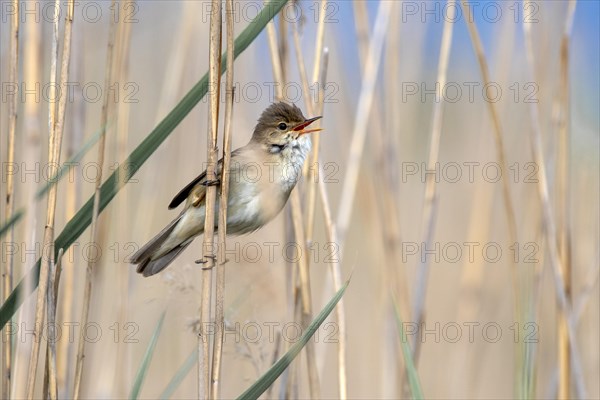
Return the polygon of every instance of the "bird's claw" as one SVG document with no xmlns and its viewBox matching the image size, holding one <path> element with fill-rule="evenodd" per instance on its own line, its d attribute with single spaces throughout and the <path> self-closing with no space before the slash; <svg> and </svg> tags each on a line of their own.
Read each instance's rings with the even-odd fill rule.
<svg viewBox="0 0 600 400">
<path fill-rule="evenodd" d="M 206 255 L 205 254 L 204 259 L 200 259 L 195 261 L 196 264 L 207 264 L 209 258 L 212 262 L 212 266 L 208 267 L 204 267 L 201 269 L 212 269 L 216 260 L 216 256 L 212 255 Z"/>
<path fill-rule="evenodd" d="M 213 186 L 217 186 L 220 184 L 220 180 L 218 179 L 214 179 L 216 180 L 206 180 L 200 184 L 206 187 Z"/>
</svg>

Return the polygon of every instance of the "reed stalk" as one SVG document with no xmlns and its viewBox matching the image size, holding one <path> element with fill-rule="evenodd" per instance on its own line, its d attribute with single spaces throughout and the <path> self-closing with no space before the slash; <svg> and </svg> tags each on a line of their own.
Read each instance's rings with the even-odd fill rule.
<svg viewBox="0 0 600 400">
<path fill-rule="evenodd" d="M 217 186 L 207 186 L 206 191 L 206 197 L 205 204 L 206 208 L 202 256 L 202 292 L 200 316 L 201 323 L 198 346 L 199 355 L 198 360 L 199 365 L 198 374 L 199 399 L 211 399 L 210 369 L 211 365 L 211 339 L 205 330 L 211 320 L 212 280 L 215 263 L 214 236 L 214 228 Z M 221 58 L 222 13 L 220 0 L 213 0 L 211 4 L 210 34 L 209 45 L 209 99 L 210 106 L 209 119 L 209 128 L 207 134 L 207 160 L 206 179 L 214 181 L 218 180 L 217 171 L 218 151 L 217 146 L 220 90 Z"/>
<path fill-rule="evenodd" d="M 478 62 L 483 81 L 484 87 L 487 87 L 491 81 L 489 70 L 480 36 L 473 18 L 465 18 L 471 40 Z M 508 165 L 504 148 L 504 134 L 501 126 L 499 113 L 495 102 L 490 101 L 486 101 L 488 106 L 494 128 L 494 137 L 496 144 L 496 157 L 499 163 L 502 171 L 508 171 Z M 508 173 L 502 173 L 502 179 L 503 195 L 505 210 L 507 218 L 509 238 L 509 243 L 517 243 L 518 236 L 516 218 L 511 193 Z M 512 262 L 512 266 L 513 286 L 516 294 L 518 289 L 517 278 L 516 263 Z M 472 15 L 467 0 L 461 0 L 460 2 L 463 11 L 463 15 Z M 520 318 L 519 304 L 517 300 L 515 305 L 516 315 Z"/>
<path fill-rule="evenodd" d="M 23 122 L 23 128 L 24 132 L 22 145 L 27 149 L 23 156 L 23 164 L 29 166 L 34 165 L 42 158 L 41 145 L 41 126 L 40 122 L 41 106 L 39 102 L 28 101 L 24 103 Z M 30 87 L 41 79 L 41 25 L 36 23 L 23 25 L 24 38 L 23 51 L 23 66 L 24 84 Z M 21 343 L 16 341 L 13 355 L 11 391 L 9 398 L 25 398 L 27 382 L 27 363 L 31 353 L 32 341 Z M 22 188 L 27 207 L 30 211 L 25 214 L 23 238 L 27 248 L 35 248 L 37 241 L 36 224 L 39 212 L 36 203 L 36 181 L 27 179 Z M 21 308 L 16 319 L 22 321 L 33 322 L 33 297 L 31 297 L 27 305 Z M 24 263 L 21 267 L 21 274 L 28 270 L 31 263 Z M 31 281 L 27 280 L 25 285 L 31 285 Z"/>
<path fill-rule="evenodd" d="M 32 350 L 29 363 L 29 369 L 27 385 L 27 399 L 33 399 L 34 395 L 36 375 L 41 344 L 44 339 L 41 335 L 47 306 L 46 302 L 50 271 L 54 263 L 54 226 L 57 197 L 57 185 L 52 185 L 48 192 L 46 223 L 43 240 L 45 253 L 42 258 L 37 298 Z M 63 95 L 58 99 L 58 108 L 56 104 L 57 92 L 56 87 L 58 56 L 58 42 L 60 2 L 56 0 L 54 8 L 54 27 L 53 31 L 50 74 L 49 115 L 49 135 L 48 158 L 50 176 L 54 176 L 57 172 L 60 161 L 60 156 L 63 133 L 65 112 L 67 100 L 67 96 Z M 70 57 L 71 34 L 74 12 L 74 0 L 68 0 L 64 31 L 63 48 L 61 66 L 60 85 L 63 89 L 67 87 Z"/>
<path fill-rule="evenodd" d="M 558 123 L 558 172 L 556 177 L 557 199 L 557 226 L 559 253 L 563 267 L 565 293 L 569 300 L 572 301 L 572 270 L 570 212 L 570 182 L 569 177 L 570 155 L 570 146 L 569 123 L 570 116 L 569 103 L 569 48 L 571 32 L 576 4 L 576 0 L 571 0 L 568 4 L 565 26 L 561 39 L 560 52 L 560 74 L 559 91 L 560 113 Z M 567 322 L 562 314 L 558 323 L 558 350 L 560 371 L 559 378 L 558 399 L 568 399 L 571 395 L 571 358 Z"/>
<path fill-rule="evenodd" d="M 306 242 L 310 246 L 312 242 L 315 222 L 315 216 L 317 184 L 316 180 L 321 178 L 317 174 L 318 170 L 319 154 L 319 149 L 321 146 L 321 132 L 316 132 L 312 134 L 312 150 L 308 162 L 304 164 L 308 169 L 308 173 L 303 174 L 307 177 L 306 186 Z M 323 65 L 321 59 L 323 52 L 323 46 L 325 34 L 325 19 L 327 7 L 327 0 L 321 0 L 319 7 L 319 21 L 317 27 L 317 37 L 315 47 L 315 60 L 313 66 L 313 73 L 309 84 L 319 83 L 323 85 L 326 83 L 318 81 Z M 295 24 L 294 31 L 294 40 L 296 47 L 296 56 L 298 59 L 298 66 L 302 83 L 302 89 L 304 93 L 304 99 L 307 103 L 312 101 L 304 61 L 300 61 L 303 57 L 300 48 L 298 29 L 297 23 Z M 314 106 L 312 112 L 306 111 L 313 116 L 315 111 Z M 321 116 L 321 110 L 317 113 Z"/>
<path fill-rule="evenodd" d="M 398 300 L 398 304 L 387 307 L 392 314 L 394 306 L 400 307 L 402 315 L 411 316 L 406 271 L 400 250 L 401 242 L 398 182 L 393 177 L 400 168 L 398 164 L 400 158 L 396 142 L 401 130 L 400 114 L 398 111 L 401 107 L 398 87 L 391 84 L 385 86 L 389 93 L 384 107 L 379 96 L 375 96 L 369 124 L 373 145 L 375 151 L 372 155 L 374 169 L 383 173 L 373 175 L 379 185 L 376 189 L 382 205 L 377 207 L 381 226 L 385 239 L 383 240 L 386 264 L 382 283 L 385 287 L 389 287 Z M 400 23 L 400 3 L 394 2 L 391 13 L 390 26 L 386 43 L 384 73 L 389 82 L 395 82 L 399 71 Z M 364 73 L 369 48 L 370 32 L 367 2 L 360 0 L 353 0 L 353 7 L 355 27 L 361 72 Z M 406 374 L 400 373 L 403 357 L 400 347 L 397 347 L 398 353 L 395 363 L 397 371 L 387 370 L 382 377 L 386 383 L 391 379 L 397 391 L 404 397 L 409 395 L 408 386 L 403 383 Z M 389 303 L 390 297 L 386 290 L 381 290 L 380 297 L 382 302 Z M 384 387 L 392 393 L 392 385 L 384 383 Z M 382 346 L 382 351 L 389 357 L 387 349 Z"/>
<path fill-rule="evenodd" d="M 82 269 L 75 267 L 79 260 L 75 261 L 76 252 L 74 248 L 66 248 L 64 256 L 61 260 L 61 274 L 60 278 L 62 289 L 60 293 L 61 302 L 57 306 L 57 315 L 61 316 L 63 321 L 71 322 L 75 320 L 76 309 L 75 294 L 78 288 L 76 283 Z M 73 386 L 74 370 L 70 368 L 76 349 L 67 340 L 59 340 L 57 344 L 57 379 L 59 390 L 58 397 L 69 397 Z M 76 101 L 72 103 L 70 123 L 65 150 L 65 158 L 69 160 L 79 151 L 83 143 L 85 128 L 86 107 L 82 102 Z M 79 176 L 66 186 L 65 219 L 69 220 L 74 216 L 81 205 L 81 193 L 82 181 Z M 80 35 L 74 34 L 72 48 L 72 61 L 70 69 L 71 79 L 75 82 L 81 82 L 83 75 L 82 66 L 83 62 L 82 51 L 84 47 L 84 40 Z M 28 207 L 29 213 L 35 214 L 35 207 Z M 57 298 L 59 294 L 58 288 L 56 292 Z M 75 93 L 81 94 L 79 90 Z"/>
<path fill-rule="evenodd" d="M 120 18 L 116 38 L 117 47 L 115 61 L 116 75 L 113 81 L 122 86 L 125 81 L 129 83 L 130 71 L 130 53 L 132 24 L 124 18 Z M 115 152 L 119 163 L 127 157 L 131 103 L 120 98 L 116 106 L 113 119 L 117 120 L 115 136 L 116 142 L 116 148 Z M 125 343 L 119 342 L 117 346 L 117 365 L 115 369 L 115 391 L 118 396 L 125 396 L 131 385 L 129 374 L 131 370 L 131 353 Z M 119 290 L 119 314 L 118 318 L 119 326 L 125 326 L 128 322 L 128 314 L 130 302 L 130 277 L 135 273 L 129 268 L 122 268 L 117 265 L 116 277 Z M 127 192 L 122 193 L 120 205 L 116 211 L 118 221 L 125 221 L 133 212 Z M 130 223 L 118 228 L 120 233 L 129 238 L 132 232 Z M 126 183 L 124 172 L 117 180 L 118 184 L 122 186 Z M 132 7 L 136 4 L 135 0 L 125 3 L 128 7 Z"/>
<path fill-rule="evenodd" d="M 501 125 L 499 111 L 496 103 L 491 101 L 486 101 L 492 121 L 496 150 L 496 158 L 501 167 L 501 171 L 508 171 L 508 162 L 505 154 L 504 145 L 505 135 Z M 508 173 L 502 173 L 502 190 L 505 212 L 507 219 L 509 243 L 518 245 L 518 232 L 515 211 L 511 191 Z M 465 18 L 472 45 L 477 58 L 481 73 L 484 87 L 488 87 L 491 81 L 488 64 L 478 30 L 473 18 Z M 521 323 L 523 320 L 523 316 L 519 294 L 518 263 L 511 257 L 511 270 L 513 290 L 515 296 L 514 307 L 514 313 L 516 321 Z M 467 0 L 462 0 L 460 2 L 464 15 L 472 15 Z M 517 369 L 521 371 L 523 363 L 522 353 L 516 349 Z"/>
<path fill-rule="evenodd" d="M 97 159 L 98 169 L 98 173 L 95 180 L 95 188 L 93 202 L 92 220 L 90 230 L 90 243 L 98 243 L 98 219 L 100 211 L 100 193 L 102 182 L 102 172 L 104 165 L 107 123 L 108 119 L 110 102 L 110 90 L 113 73 L 113 63 L 114 41 L 117 27 L 115 19 L 111 19 L 107 49 L 107 57 L 105 66 L 104 87 L 104 100 L 102 108 L 100 126 L 102 131 L 98 147 Z M 96 257 L 89 257 L 86 268 L 85 283 L 84 289 L 81 320 L 80 320 L 81 326 L 86 326 L 89 319 L 89 310 L 91 301 L 93 282 L 92 284 L 93 275 L 96 265 Z M 85 352 L 85 340 L 84 335 L 80 335 L 79 338 L 75 369 L 73 396 L 74 399 L 79 399 L 81 395 L 81 386 L 83 371 Z M 115 8 L 116 0 L 112 0 L 111 7 Z"/>
<path fill-rule="evenodd" d="M 213 400 L 219 398 L 223 345 L 225 324 L 224 311 L 225 272 L 226 258 L 226 245 L 227 211 L 229 193 L 231 148 L 231 138 L 234 96 L 234 7 L 233 0 L 225 0 L 227 36 L 226 35 L 227 51 L 226 80 L 226 99 L 223 144 L 223 160 L 221 177 L 218 230 L 218 245 L 216 279 L 215 312 L 215 329 L 213 351 L 211 387 Z"/>
<path fill-rule="evenodd" d="M 393 2 L 386 2 L 379 3 L 373 34 L 370 40 L 368 55 L 362 80 L 360 94 L 354 122 L 349 154 L 346 162 L 348 166 L 344 178 L 340 207 L 337 218 L 337 223 L 340 248 L 342 252 L 352 213 L 362 156 L 364 149 L 369 117 L 372 107 L 380 62 Z"/>
<path fill-rule="evenodd" d="M 293 229 L 296 242 L 302 251 L 301 251 L 298 262 L 298 272 L 300 292 L 301 316 L 301 323 L 304 328 L 310 324 L 312 317 L 312 303 L 310 285 L 310 278 L 309 263 L 307 257 L 306 237 L 304 227 L 304 220 L 298 187 L 295 187 L 290 195 L 290 204 Z M 275 81 L 279 83 L 276 87 L 276 96 L 279 101 L 283 100 L 282 64 L 277 51 L 278 47 L 273 22 L 270 22 L 267 27 L 267 32 Z M 306 347 L 307 364 L 309 383 L 309 389 L 311 398 L 320 398 L 320 393 L 318 371 L 316 364 L 314 346 L 314 342 L 309 342 Z"/>
<path fill-rule="evenodd" d="M 438 205 L 436 178 L 434 174 L 428 173 L 425 179 L 425 190 L 421 224 L 421 243 L 425 243 L 425 248 L 429 248 L 434 235 Z M 447 6 L 448 14 L 445 18 L 442 36 L 436 83 L 436 98 L 443 98 L 442 91 L 446 84 L 448 67 L 456 9 L 455 0 L 447 0 Z M 424 318 L 424 309 L 427 290 L 427 283 L 429 271 L 429 257 L 421 258 L 417 268 L 417 273 L 413 304 L 413 319 L 419 331 Z M 443 124 L 444 100 L 434 102 L 427 168 L 428 172 L 434 170 L 439 158 L 439 151 Z M 421 341 L 417 332 L 412 343 L 414 362 L 418 364 Z"/>
<path fill-rule="evenodd" d="M 13 11 L 10 20 L 10 54 L 9 83 L 13 85 L 18 85 L 19 47 L 19 12 L 20 2 L 17 0 L 13 0 L 11 4 Z M 2 387 L 1 392 L 2 398 L 6 399 L 10 398 L 12 364 L 12 328 L 9 326 L 4 328 L 3 332 L 1 380 L 0 383 Z M 6 161 L 8 166 L 15 166 L 15 141 L 17 121 L 17 112 L 19 99 L 17 94 L 13 94 L 10 99 L 8 106 L 9 122 L 7 144 L 7 156 Z M 7 247 L 6 261 L 2 273 L 3 282 L 2 299 L 3 303 L 7 299 L 12 290 L 13 268 L 14 256 L 9 252 Z M 14 174 L 10 173 L 7 168 L 6 185 L 6 194 L 4 212 L 4 220 L 8 221 L 14 212 L 14 199 L 15 195 L 14 186 Z M 11 227 L 6 238 L 6 243 L 14 243 L 14 227 Z"/>
<path fill-rule="evenodd" d="M 319 98 L 316 106 L 312 101 L 306 74 L 297 25 L 293 26 L 293 38 L 300 76 L 301 78 L 306 109 L 309 115 L 321 115 L 323 111 L 324 90 L 328 63 L 328 50 L 325 49 L 323 57 L 319 57 L 315 60 L 323 63 L 320 69 L 321 75 L 319 81 L 321 85 L 319 92 Z M 343 299 L 340 299 L 336 307 L 336 316 L 338 323 L 339 333 L 338 340 L 338 394 L 340 399 L 347 399 L 346 336 L 345 311 Z M 313 154 L 316 160 L 310 167 L 311 175 L 317 178 L 321 194 L 321 204 L 323 209 L 327 239 L 329 243 L 338 243 L 336 229 L 332 219 L 330 205 L 323 178 L 324 172 L 318 158 L 318 148 L 313 150 Z M 332 260 L 329 265 L 334 285 L 334 291 L 337 292 L 342 287 L 340 261 L 336 262 Z M 309 218 L 306 225 L 311 226 L 311 219 Z M 318 183 L 312 180 L 309 184 L 314 183 Z"/>
<path fill-rule="evenodd" d="M 570 359 L 570 366 L 566 370 L 573 369 L 569 374 L 573 379 L 576 398 L 587 398 L 579 356 L 576 333 L 576 323 L 571 302 L 565 289 L 565 270 L 559 250 L 557 238 L 559 238 L 549 194 L 548 175 L 546 169 L 545 158 L 543 153 L 541 123 L 538 103 L 532 102 L 530 106 L 530 116 L 531 126 L 530 130 L 533 158 L 539 169 L 539 175 L 537 187 L 542 209 L 542 215 L 545 241 L 549 254 L 549 259 L 553 272 L 555 291 L 560 310 L 560 320 L 564 323 L 565 335 L 568 339 L 568 348 Z M 532 27 L 530 23 L 524 21 L 523 26 L 528 66 L 527 73 L 529 78 L 534 78 L 534 67 L 535 61 L 531 33 Z M 524 8 L 530 2 L 524 1 Z"/>
<path fill-rule="evenodd" d="M 46 357 L 46 365 L 44 377 L 44 396 L 48 396 L 49 399 L 54 400 L 58 399 L 58 387 L 56 353 L 57 330 L 55 329 L 50 337 L 55 339 L 48 342 Z M 56 264 L 51 266 L 47 296 L 48 307 L 47 308 L 47 315 L 48 327 L 56 327 L 56 309 L 60 274 L 64 249 L 60 248 L 57 257 Z"/>
<path fill-rule="evenodd" d="M 307 211 L 306 230 L 307 243 L 310 247 L 313 237 L 316 202 L 316 192 L 317 186 L 316 179 L 320 179 L 317 174 L 318 166 L 317 167 L 320 144 L 320 132 L 316 132 L 312 134 L 312 150 L 308 162 L 305 163 L 305 167 L 309 170 L 303 175 L 307 177 L 306 204 Z M 321 0 L 319 7 L 318 20 L 313 71 L 310 84 L 318 82 L 320 71 L 321 73 L 321 60 L 323 49 L 327 4 L 327 0 Z M 302 79 L 305 101 L 311 101 L 310 89 L 307 86 L 309 83 L 308 79 Z M 299 69 L 305 70 L 304 62 L 299 62 Z M 294 32 L 294 40 L 297 41 L 298 32 Z M 296 53 L 302 56 L 301 52 L 297 49 Z M 306 72 L 299 72 L 306 77 Z M 293 28 L 297 31 L 298 27 Z M 296 47 L 299 48 L 299 43 Z"/>
</svg>

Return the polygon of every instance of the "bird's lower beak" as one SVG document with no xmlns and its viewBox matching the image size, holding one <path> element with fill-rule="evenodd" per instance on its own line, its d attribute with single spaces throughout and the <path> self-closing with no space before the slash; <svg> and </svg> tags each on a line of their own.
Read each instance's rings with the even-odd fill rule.
<svg viewBox="0 0 600 400">
<path fill-rule="evenodd" d="M 298 137 L 305 134 L 315 132 L 322 131 L 322 128 L 306 129 L 309 125 L 318 120 L 322 118 L 322 116 L 312 118 L 308 119 L 294 127 L 293 131 L 297 132 L 298 133 Z"/>
</svg>

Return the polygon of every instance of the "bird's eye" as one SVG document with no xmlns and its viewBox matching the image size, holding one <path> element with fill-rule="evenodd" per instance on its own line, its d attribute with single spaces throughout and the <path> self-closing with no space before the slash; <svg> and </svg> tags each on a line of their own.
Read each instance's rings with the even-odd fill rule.
<svg viewBox="0 0 600 400">
<path fill-rule="evenodd" d="M 281 122 L 278 126 L 278 129 L 283 131 L 287 129 L 287 124 L 282 122 L 282 124 Z"/>
</svg>

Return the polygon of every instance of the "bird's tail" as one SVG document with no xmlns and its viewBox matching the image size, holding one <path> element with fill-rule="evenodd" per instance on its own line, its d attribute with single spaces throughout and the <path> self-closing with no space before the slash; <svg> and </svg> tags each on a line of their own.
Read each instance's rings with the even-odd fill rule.
<svg viewBox="0 0 600 400">
<path fill-rule="evenodd" d="M 192 240 L 185 241 L 177 245 L 170 249 L 166 249 L 162 248 L 163 244 L 167 241 L 183 214 L 181 214 L 171 222 L 160 232 L 134 254 L 130 258 L 129 262 L 133 264 L 138 264 L 137 268 L 137 272 L 142 274 L 146 277 L 154 275 L 166 268 L 176 257 L 180 253 L 190 244 Z"/>
</svg>

